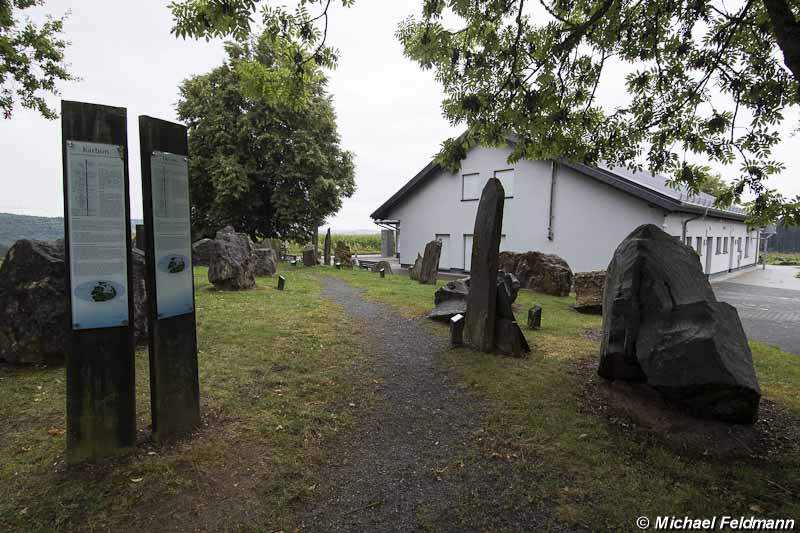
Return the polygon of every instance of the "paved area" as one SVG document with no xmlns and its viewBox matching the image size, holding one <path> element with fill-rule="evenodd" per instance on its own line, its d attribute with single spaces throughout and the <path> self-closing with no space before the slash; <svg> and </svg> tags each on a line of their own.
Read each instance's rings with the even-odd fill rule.
<svg viewBox="0 0 800 533">
<path fill-rule="evenodd" d="M 718 299 L 729 303 L 737 308 L 745 330 L 749 338 L 778 346 L 782 349 L 791 353 L 800 354 L 800 279 L 794 277 L 800 270 L 796 267 L 767 265 L 766 271 L 759 268 L 723 281 L 712 281 L 712 286 Z"/>
</svg>

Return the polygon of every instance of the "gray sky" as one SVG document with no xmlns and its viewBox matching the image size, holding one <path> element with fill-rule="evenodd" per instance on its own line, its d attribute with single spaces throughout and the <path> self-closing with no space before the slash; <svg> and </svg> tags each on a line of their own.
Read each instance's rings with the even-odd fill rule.
<svg viewBox="0 0 800 533">
<path fill-rule="evenodd" d="M 431 71 L 424 71 L 403 56 L 401 47 L 394 35 L 398 21 L 419 11 L 421 0 L 358 0 L 352 9 L 332 8 L 328 39 L 341 52 L 338 70 L 328 73 L 343 147 L 355 152 L 357 192 L 330 222 L 334 230 L 373 229 L 369 214 L 432 159 L 443 139 L 459 133 L 462 128 L 452 128 L 440 113 L 442 92 Z M 178 39 L 170 34 L 171 18 L 166 1 L 94 0 L 65 1 L 50 0 L 43 11 L 59 15 L 69 3 L 72 14 L 64 27 L 71 44 L 66 53 L 73 72 L 83 80 L 62 85 L 61 98 L 124 107 L 128 109 L 132 217 L 142 218 L 137 116 L 144 114 L 174 121 L 179 84 L 187 77 L 209 71 L 225 59 L 221 43 Z M 34 112 L 17 109 L 12 120 L 0 120 L 0 211 L 53 217 L 62 215 L 60 121 L 47 121 Z M 797 109 L 787 114 L 783 143 L 773 154 L 788 165 L 786 172 L 768 183 L 790 197 L 800 194 L 800 142 L 790 135 L 790 124 L 798 125 Z M 620 94 L 622 77 L 610 73 L 601 90 L 603 103 L 614 104 L 614 94 Z M 52 105 L 58 107 L 59 96 L 51 98 Z M 738 167 L 732 167 L 725 173 L 734 175 Z"/>
</svg>

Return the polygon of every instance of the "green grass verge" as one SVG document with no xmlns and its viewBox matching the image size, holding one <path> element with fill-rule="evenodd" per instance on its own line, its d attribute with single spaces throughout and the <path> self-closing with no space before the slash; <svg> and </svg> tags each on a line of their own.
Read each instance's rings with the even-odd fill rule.
<svg viewBox="0 0 800 533">
<path fill-rule="evenodd" d="M 353 423 L 355 409 L 348 404 L 364 405 L 371 396 L 366 384 L 371 383 L 368 361 L 360 355 L 356 325 L 351 323 L 340 308 L 322 299 L 320 281 L 304 270 L 282 272 L 287 278 L 287 291 L 276 291 L 275 279 L 259 278 L 257 290 L 232 293 L 215 291 L 209 285 L 205 268 L 195 269 L 200 385 L 204 426 L 193 438 L 163 448 L 147 440 L 150 420 L 147 350 L 137 350 L 137 407 L 140 442 L 127 456 L 93 466 L 67 467 L 64 463 L 65 372 L 63 368 L 0 368 L 0 530 L 112 529 L 121 524 L 138 524 L 146 529 L 284 529 L 296 522 L 293 508 L 313 491 L 316 467 L 324 461 L 329 439 Z"/>
<path fill-rule="evenodd" d="M 523 360 L 459 350 L 446 353 L 445 362 L 457 371 L 466 385 L 490 404 L 490 431 L 504 439 L 507 448 L 524 459 L 516 467 L 527 470 L 542 485 L 528 488 L 532 505 L 555 505 L 557 515 L 566 522 L 596 530 L 635 530 L 634 519 L 639 516 L 672 515 L 706 517 L 717 515 L 757 515 L 788 518 L 800 518 L 800 455 L 797 451 L 760 460 L 730 461 L 683 451 L 650 436 L 612 424 L 588 410 L 583 389 L 593 376 L 600 345 L 582 334 L 601 328 L 601 317 L 578 314 L 569 307 L 575 298 L 560 298 L 520 290 L 517 319 L 520 324 L 526 323 L 526 310 L 535 303 L 543 306 L 543 325 L 539 331 L 524 331 L 534 353 Z M 764 400 L 774 402 L 791 416 L 800 416 L 800 357 L 760 343 L 750 342 Z M 382 280 L 374 273 L 335 270 L 336 275 L 365 290 L 366 297 L 393 304 L 407 314 L 421 316 L 432 308 L 434 289 L 395 275 Z"/>
<path fill-rule="evenodd" d="M 777 265 L 800 266 L 800 253 L 791 253 L 769 252 L 766 257 L 767 264 L 773 265 Z"/>
</svg>

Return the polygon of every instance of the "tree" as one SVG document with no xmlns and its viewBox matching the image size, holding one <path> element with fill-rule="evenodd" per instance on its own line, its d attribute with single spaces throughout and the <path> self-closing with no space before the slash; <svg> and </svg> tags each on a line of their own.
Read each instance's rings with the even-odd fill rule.
<svg viewBox="0 0 800 533">
<path fill-rule="evenodd" d="M 65 17 L 55 19 L 50 17 L 42 24 L 38 26 L 31 22 L 20 23 L 15 12 L 44 4 L 43 0 L 0 0 L 0 109 L 5 119 L 10 119 L 17 99 L 23 108 L 36 109 L 44 118 L 53 119 L 58 117 L 57 112 L 48 106 L 42 93 L 58 94 L 56 85 L 60 81 L 66 81 L 74 79 L 67 69 L 64 59 L 65 42 L 61 37 Z"/>
<path fill-rule="evenodd" d="M 563 157 L 592 164 L 603 160 L 613 165 L 671 175 L 674 184 L 683 183 L 696 193 L 711 169 L 703 163 L 739 164 L 739 175 L 717 199 L 720 206 L 738 202 L 747 189 L 757 197 L 750 205 L 753 224 L 784 217 L 800 222 L 800 196 L 789 202 L 765 183 L 785 166 L 772 158 L 771 149 L 781 140 L 777 130 L 786 110 L 800 105 L 800 2 L 796 0 L 746 0 L 736 3 L 706 0 L 421 0 L 422 17 L 406 19 L 396 31 L 407 55 L 426 69 L 433 69 L 447 96 L 441 106 L 450 123 L 466 125 L 467 135 L 444 142 L 438 162 L 455 169 L 471 144 L 501 144 L 510 132 L 518 137 L 510 160 Z M 175 9 L 176 27 L 203 36 L 241 30 L 260 2 L 253 0 L 184 0 L 179 6 L 193 5 L 196 11 Z M 263 20 L 269 32 L 303 40 L 301 29 L 316 19 L 265 9 Z M 608 108 L 598 103 L 603 81 L 621 73 L 626 76 L 626 90 L 617 105 Z M 330 2 L 305 0 L 300 6 Z M 205 14 L 198 6 L 217 6 Z"/>
<path fill-rule="evenodd" d="M 224 64 L 207 74 L 194 77 L 181 84 L 178 117 L 189 127 L 193 221 L 195 234 L 211 236 L 221 227 L 230 224 L 256 239 L 267 236 L 307 241 L 313 230 L 326 218 L 340 209 L 342 198 L 351 196 L 355 189 L 352 155 L 340 148 L 334 112 L 329 98 L 324 92 L 325 78 L 315 69 L 310 69 L 303 89 L 308 95 L 302 104 L 275 101 L 270 88 L 260 85 L 259 67 L 273 72 L 284 67 L 281 63 L 285 56 L 282 42 L 265 35 L 257 39 L 225 44 L 228 58 Z"/>
<path fill-rule="evenodd" d="M 700 187 L 700 191 L 716 197 L 723 195 L 728 188 L 728 184 L 723 179 L 719 173 L 707 175 Z"/>
</svg>

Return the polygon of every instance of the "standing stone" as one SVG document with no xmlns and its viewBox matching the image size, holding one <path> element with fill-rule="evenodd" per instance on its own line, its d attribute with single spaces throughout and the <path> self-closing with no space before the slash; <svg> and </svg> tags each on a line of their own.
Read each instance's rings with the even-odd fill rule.
<svg viewBox="0 0 800 533">
<path fill-rule="evenodd" d="M 473 234 L 473 247 L 471 257 L 471 269 L 470 288 L 467 300 L 467 311 L 465 329 L 465 341 L 479 351 L 492 352 L 495 346 L 495 330 L 497 295 L 498 256 L 501 237 L 505 193 L 501 183 L 497 178 L 490 178 L 483 189 L 476 216 Z"/>
<path fill-rule="evenodd" d="M 349 247 L 345 242 L 340 240 L 341 241 L 337 241 L 334 252 L 336 261 L 344 268 L 352 268 L 353 264 L 352 253 Z"/>
<path fill-rule="evenodd" d="M 273 276 L 277 270 L 277 259 L 274 250 L 271 248 L 255 248 L 253 251 L 255 263 L 255 276 Z"/>
<path fill-rule="evenodd" d="M 576 303 L 573 308 L 579 312 L 589 314 L 602 314 L 603 293 L 605 285 L 606 271 L 595 271 L 591 272 L 576 273 L 574 276 L 574 287 L 576 295 Z"/>
<path fill-rule="evenodd" d="M 495 326 L 496 348 L 499 352 L 516 357 L 525 357 L 531 350 L 523 334 L 516 321 L 507 318 L 497 317 Z"/>
<path fill-rule="evenodd" d="M 370 272 L 379 272 L 384 269 L 387 274 L 393 274 L 391 266 L 389 262 L 384 260 L 382 260 L 373 264 L 370 268 Z"/>
<path fill-rule="evenodd" d="M 194 266 L 210 266 L 211 260 L 211 256 L 214 250 L 213 239 L 204 238 L 193 243 L 192 248 L 192 261 Z"/>
<path fill-rule="evenodd" d="M 68 319 L 67 274 L 64 258 L 64 240 L 50 241 L 19 240 L 10 248 L 0 269 L 0 361 L 16 364 L 62 364 L 66 358 L 66 341 L 70 326 Z M 132 255 L 133 284 L 130 288 L 134 305 L 134 335 L 137 343 L 147 339 L 147 310 L 144 252 L 134 249 Z"/>
<path fill-rule="evenodd" d="M 717 300 L 695 252 L 654 225 L 643 225 L 636 229 L 618 246 L 608 267 L 603 305 L 603 336 L 598 373 L 604 378 L 643 381 L 693 414 L 736 423 L 756 422 L 761 392 L 753 366 L 751 352 L 736 309 Z"/>
<path fill-rule="evenodd" d="M 281 275 L 282 276 L 278 276 L 278 282 L 277 289 L 281 291 L 285 290 L 285 285 L 286 279 L 285 277 Z"/>
<path fill-rule="evenodd" d="M 317 265 L 317 255 L 314 247 L 308 247 L 303 250 L 303 263 L 305 267 L 312 267 Z"/>
<path fill-rule="evenodd" d="M 330 266 L 331 262 L 331 231 L 329 227 L 327 231 L 325 237 L 323 250 L 324 262 L 325 266 Z"/>
<path fill-rule="evenodd" d="M 217 232 L 213 245 L 208 273 L 208 279 L 216 288 L 226 290 L 236 290 L 249 289 L 255 287 L 255 261 L 253 254 L 252 242 L 247 234 L 236 232 L 230 225 Z"/>
<path fill-rule="evenodd" d="M 314 256 L 316 262 L 319 256 L 319 245 L 318 247 L 319 234 L 318 227 L 315 227 L 312 234 L 312 247 L 314 251 Z"/>
<path fill-rule="evenodd" d="M 413 280 L 419 280 L 419 273 L 421 269 L 422 261 L 422 257 L 419 253 L 413 265 L 409 269 L 409 278 Z"/>
<path fill-rule="evenodd" d="M 145 228 L 144 224 L 135 224 L 135 248 L 143 251 L 145 250 L 146 240 Z"/>
<path fill-rule="evenodd" d="M 428 242 L 425 248 L 419 274 L 419 282 L 422 284 L 435 284 L 437 280 L 438 271 L 442 245 L 442 242 L 438 240 Z"/>
<path fill-rule="evenodd" d="M 538 329 L 541 327 L 542 309 L 540 306 L 536 305 L 529 309 L 528 314 L 527 323 L 528 329 L 535 330 L 533 329 Z"/>
<path fill-rule="evenodd" d="M 395 235 L 393 230 L 383 229 L 385 230 L 381 230 L 381 257 L 392 257 L 396 254 L 395 239 Z"/>
</svg>

